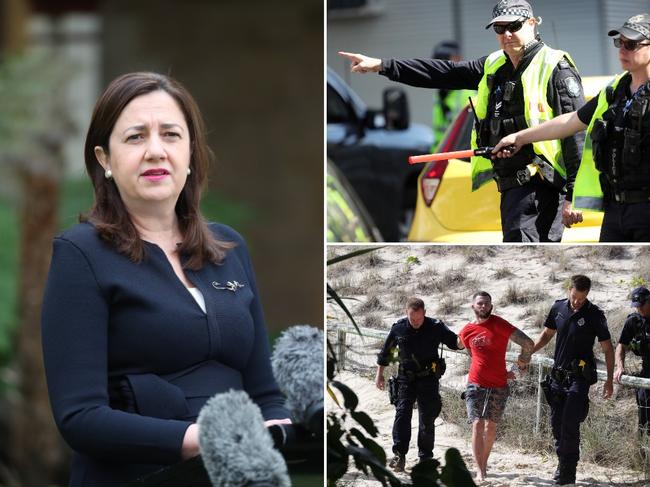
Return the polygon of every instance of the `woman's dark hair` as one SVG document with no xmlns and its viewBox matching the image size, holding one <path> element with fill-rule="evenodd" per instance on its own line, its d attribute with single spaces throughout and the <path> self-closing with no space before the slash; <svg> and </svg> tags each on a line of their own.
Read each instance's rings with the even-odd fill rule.
<svg viewBox="0 0 650 487">
<path fill-rule="evenodd" d="M 116 122 L 123 110 L 134 98 L 157 91 L 164 91 L 176 101 L 184 116 L 189 130 L 191 155 L 190 160 L 191 174 L 180 194 L 175 209 L 183 239 L 178 249 L 179 254 L 186 257 L 184 264 L 186 268 L 197 270 L 207 262 L 220 263 L 225 256 L 226 251 L 234 247 L 234 243 L 218 241 L 209 229 L 201 214 L 199 204 L 202 190 L 207 179 L 208 165 L 212 156 L 206 142 L 204 124 L 198 106 L 187 90 L 177 81 L 167 76 L 150 72 L 137 72 L 123 75 L 112 81 L 96 103 L 86 137 L 84 152 L 86 168 L 94 188 L 94 203 L 89 213 L 80 217 L 80 221 L 93 223 L 102 239 L 135 262 L 141 261 L 144 256 L 145 246 L 130 218 L 114 182 L 105 178 L 103 169 L 95 156 L 95 146 L 101 146 L 105 153 L 109 155 L 109 138 Z"/>
</svg>

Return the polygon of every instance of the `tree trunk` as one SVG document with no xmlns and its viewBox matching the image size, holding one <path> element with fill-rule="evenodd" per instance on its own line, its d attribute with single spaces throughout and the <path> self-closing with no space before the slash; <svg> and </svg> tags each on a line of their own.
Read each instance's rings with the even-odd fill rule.
<svg viewBox="0 0 650 487">
<path fill-rule="evenodd" d="M 52 238 L 58 230 L 57 215 L 59 195 L 59 181 L 55 174 L 38 174 L 26 172 L 24 176 L 24 198 L 20 252 L 18 305 L 19 327 L 16 339 L 16 354 L 19 373 L 19 395 L 14 408 L 14 419 L 12 425 L 12 442 L 11 451 L 13 462 L 24 487 L 49 485 L 59 477 L 67 462 L 67 455 L 53 420 L 46 386 L 42 353 L 40 319 L 43 293 L 52 252 Z"/>
</svg>

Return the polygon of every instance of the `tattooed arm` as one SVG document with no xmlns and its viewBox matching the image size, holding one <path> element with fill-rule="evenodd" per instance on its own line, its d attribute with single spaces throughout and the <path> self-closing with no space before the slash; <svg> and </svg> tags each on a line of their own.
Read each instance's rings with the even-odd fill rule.
<svg viewBox="0 0 650 487">
<path fill-rule="evenodd" d="M 533 350 L 534 344 L 533 340 L 528 337 L 525 333 L 516 328 L 510 336 L 510 340 L 517 344 L 521 346 L 521 352 L 518 358 L 518 365 L 520 369 L 524 369 L 530 361 Z"/>
</svg>

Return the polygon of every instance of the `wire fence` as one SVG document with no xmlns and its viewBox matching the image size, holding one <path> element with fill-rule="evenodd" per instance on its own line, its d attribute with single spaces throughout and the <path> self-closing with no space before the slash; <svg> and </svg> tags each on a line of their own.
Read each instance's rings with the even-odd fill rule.
<svg viewBox="0 0 650 487">
<path fill-rule="evenodd" d="M 597 398 L 607 377 L 606 370 L 597 370 L 598 384 L 592 387 L 590 413 L 581 430 L 583 459 L 597 463 L 611 464 L 643 472 L 646 479 L 650 474 L 650 435 L 638 435 L 638 410 L 633 389 L 650 389 L 650 379 L 623 374 L 620 383 L 623 389 L 617 389 L 616 398 L 606 401 Z M 553 366 L 553 359 L 535 354 L 532 358 L 528 372 L 510 382 L 511 392 L 504 417 L 510 424 L 500 428 L 505 431 L 512 430 L 509 439 L 529 450 L 543 449 L 552 454 L 552 433 L 550 429 L 550 408 L 546 401 L 540 384 Z M 335 350 L 338 370 L 344 370 L 370 378 L 375 376 L 377 355 L 387 335 L 387 331 L 365 328 L 360 328 L 361 335 L 352 326 L 328 324 L 328 340 Z M 447 373 L 441 380 L 441 393 L 452 399 L 445 404 L 443 414 L 450 420 L 464 421 L 464 406 L 459 396 L 465 385 L 462 379 L 469 369 L 470 357 L 464 350 L 455 351 L 444 348 L 444 357 L 447 363 Z M 516 363 L 518 352 L 506 352 L 507 363 Z M 397 373 L 397 364 L 391 364 L 386 370 L 389 375 Z"/>
</svg>

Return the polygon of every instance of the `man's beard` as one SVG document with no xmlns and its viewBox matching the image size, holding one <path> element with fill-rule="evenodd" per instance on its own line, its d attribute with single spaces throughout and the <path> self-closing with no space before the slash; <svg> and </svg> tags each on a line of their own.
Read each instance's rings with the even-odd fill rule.
<svg viewBox="0 0 650 487">
<path fill-rule="evenodd" d="M 491 315 L 492 311 L 492 307 L 490 307 L 490 309 L 482 311 L 478 311 L 474 310 L 476 318 L 482 319 L 486 319 L 487 318 Z"/>
</svg>

